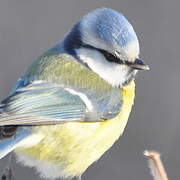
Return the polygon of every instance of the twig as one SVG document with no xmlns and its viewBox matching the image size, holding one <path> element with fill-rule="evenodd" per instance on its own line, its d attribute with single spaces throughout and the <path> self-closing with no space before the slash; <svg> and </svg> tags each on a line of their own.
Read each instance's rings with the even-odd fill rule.
<svg viewBox="0 0 180 180">
<path fill-rule="evenodd" d="M 162 162 L 160 157 L 160 153 L 152 151 L 147 151 L 147 149 L 144 153 L 144 155 L 148 162 L 149 167 L 151 171 L 152 177 L 153 175 L 154 180 L 168 180 L 168 178 Z"/>
</svg>

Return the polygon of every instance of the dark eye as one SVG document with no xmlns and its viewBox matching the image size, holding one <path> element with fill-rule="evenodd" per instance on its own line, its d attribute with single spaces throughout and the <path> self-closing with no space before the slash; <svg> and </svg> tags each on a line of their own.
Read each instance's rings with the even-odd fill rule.
<svg viewBox="0 0 180 180">
<path fill-rule="evenodd" d="M 99 50 L 104 56 L 107 60 L 111 62 L 115 62 L 121 64 L 125 64 L 125 61 L 123 61 L 114 55 L 104 50 L 100 50 L 99 48 Z"/>
<path fill-rule="evenodd" d="M 122 60 L 116 56 L 104 50 L 96 48 L 92 46 L 85 44 L 81 45 L 86 48 L 93 49 L 97 50 L 98 51 L 102 54 L 103 54 L 104 57 L 110 62 L 114 62 L 120 64 L 129 64 L 127 62 Z"/>
</svg>

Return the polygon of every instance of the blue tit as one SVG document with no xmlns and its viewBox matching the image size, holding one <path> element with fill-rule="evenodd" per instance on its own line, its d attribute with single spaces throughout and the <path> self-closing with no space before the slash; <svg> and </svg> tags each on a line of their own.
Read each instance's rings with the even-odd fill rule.
<svg viewBox="0 0 180 180">
<path fill-rule="evenodd" d="M 122 134 L 127 123 L 135 97 L 135 84 L 134 80 L 136 73 L 140 70 L 147 70 L 150 68 L 139 59 L 139 44 L 137 36 L 132 26 L 122 14 L 111 9 L 105 8 L 101 8 L 91 12 L 80 19 L 65 36 L 63 40 L 40 56 L 28 69 L 22 77 L 18 80 L 7 98 L 1 102 L 0 109 L 0 159 L 12 151 L 15 152 L 17 161 L 26 166 L 35 167 L 40 176 L 47 179 L 66 178 L 80 177 L 91 164 L 99 159 L 114 143 Z"/>
</svg>

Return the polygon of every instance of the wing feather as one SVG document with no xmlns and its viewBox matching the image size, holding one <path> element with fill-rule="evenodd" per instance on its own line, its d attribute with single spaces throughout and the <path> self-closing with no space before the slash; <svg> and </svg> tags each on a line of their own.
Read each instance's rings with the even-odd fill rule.
<svg viewBox="0 0 180 180">
<path fill-rule="evenodd" d="M 30 125 L 51 124 L 55 124 L 64 122 L 77 121 L 85 121 L 86 116 L 90 116 L 91 113 L 84 102 L 82 100 L 77 94 L 73 94 L 63 88 L 56 85 L 56 84 L 40 82 L 28 85 L 27 87 L 16 90 L 16 92 L 3 101 L 1 107 L 3 111 L 1 109 L 0 125 Z M 93 119 L 95 116 L 93 114 Z"/>
<path fill-rule="evenodd" d="M 59 75 L 57 82 L 56 79 L 48 81 L 45 79 L 41 80 L 37 79 L 32 80 L 34 76 L 25 75 L 23 78 L 18 80 L 9 97 L 4 100 L 0 106 L 0 126 L 7 125 L 34 125 L 53 124 L 76 121 L 94 122 L 108 120 L 114 118 L 120 111 L 122 103 L 122 99 L 121 94 L 119 88 L 113 87 L 108 87 L 110 86 L 95 74 L 92 78 L 92 72 L 87 69 L 83 67 L 80 67 L 78 72 L 79 76 L 74 79 L 74 73 L 64 77 L 71 77 L 67 79 L 63 79 L 64 76 Z M 69 69 L 66 73 L 76 72 L 78 68 L 75 65 L 77 64 L 73 61 L 67 61 L 63 67 L 67 69 L 73 65 L 75 66 L 73 71 L 70 72 Z M 52 67 L 54 68 L 59 67 L 58 72 L 61 72 L 63 69 L 59 66 Z M 50 63 L 48 67 L 54 63 Z M 62 60 L 57 62 L 63 62 Z M 85 79 L 88 77 L 88 81 Z M 69 82 L 70 79 L 73 82 Z"/>
</svg>

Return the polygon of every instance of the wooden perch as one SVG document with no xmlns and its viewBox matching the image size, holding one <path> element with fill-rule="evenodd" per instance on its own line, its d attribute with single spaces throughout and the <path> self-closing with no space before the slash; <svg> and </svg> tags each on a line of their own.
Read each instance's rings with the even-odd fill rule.
<svg viewBox="0 0 180 180">
<path fill-rule="evenodd" d="M 160 157 L 160 153 L 152 151 L 147 151 L 147 149 L 144 153 L 144 155 L 148 162 L 149 167 L 151 171 L 152 177 L 153 175 L 154 180 L 168 180 L 168 178 L 162 162 Z"/>
</svg>

